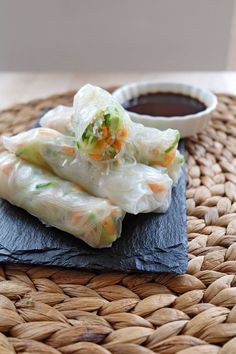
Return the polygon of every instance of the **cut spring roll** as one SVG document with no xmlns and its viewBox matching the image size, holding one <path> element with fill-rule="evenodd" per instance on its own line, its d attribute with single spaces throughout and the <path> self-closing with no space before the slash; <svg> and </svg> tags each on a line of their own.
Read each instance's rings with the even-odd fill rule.
<svg viewBox="0 0 236 354">
<path fill-rule="evenodd" d="M 89 244 L 90 246 L 98 248 L 105 247 L 110 247 L 115 240 L 120 236 L 123 214 L 120 208 L 112 205 L 105 199 L 93 197 L 82 190 L 80 186 L 61 179 L 46 171 L 17 158 L 14 154 L 5 152 L 0 155 L 0 197 L 6 199 L 11 203 L 26 210 L 46 224 L 67 232 Z"/>
<path fill-rule="evenodd" d="M 134 214 L 150 212 L 164 212 L 168 209 L 171 199 L 171 195 L 172 181 L 167 174 L 145 165 L 124 163 L 115 165 L 111 168 L 107 169 L 106 168 L 100 169 L 85 158 L 78 148 L 75 139 L 61 134 L 51 129 L 41 128 L 37 128 L 17 135 L 12 137 L 4 137 L 3 140 L 4 145 L 9 151 L 13 152 L 19 157 L 39 166 L 52 171 L 59 176 L 73 182 L 78 183 L 90 193 L 99 197 L 107 198 L 127 212 Z"/>
<path fill-rule="evenodd" d="M 125 152 L 125 146 L 131 137 L 131 129 L 132 123 L 127 113 L 113 98 L 108 92 L 98 87 L 87 84 L 78 91 L 74 98 L 72 121 L 72 125 L 80 147 L 92 161 L 107 161 L 120 160 L 123 156 Z"/>
<path fill-rule="evenodd" d="M 153 167 L 158 168 L 162 167 L 162 170 L 167 172 L 175 184 L 177 184 L 180 174 L 182 166 L 184 162 L 184 158 L 177 149 L 179 138 L 179 133 L 177 130 L 169 129 L 163 131 L 153 128 L 146 127 L 141 124 L 132 123 L 132 141 L 126 144 L 125 149 L 125 156 L 128 156 L 128 160 L 134 158 L 137 162 L 153 166 Z M 72 125 L 73 107 L 59 106 L 54 109 L 49 111 L 41 118 L 40 122 L 41 126 L 54 129 L 66 135 L 75 136 L 75 131 Z"/>
</svg>

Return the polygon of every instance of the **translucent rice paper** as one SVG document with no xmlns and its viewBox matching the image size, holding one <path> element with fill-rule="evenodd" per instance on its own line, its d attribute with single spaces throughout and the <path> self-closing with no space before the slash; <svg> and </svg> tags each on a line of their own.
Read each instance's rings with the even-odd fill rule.
<svg viewBox="0 0 236 354">
<path fill-rule="evenodd" d="M 57 130 L 58 131 L 66 135 L 70 135 L 73 136 L 74 134 L 73 127 L 72 129 L 71 121 L 73 113 L 73 107 L 72 107 L 60 105 L 55 108 L 50 110 L 44 114 L 40 121 L 41 126 L 46 127 Z"/>
<path fill-rule="evenodd" d="M 67 232 L 82 240 L 91 246 L 97 248 L 110 247 L 115 240 L 120 236 L 121 232 L 122 220 L 123 214 L 120 208 L 112 205 L 108 201 L 104 199 L 94 197 L 86 193 L 77 185 L 63 180 L 43 170 L 16 158 L 15 155 L 5 152 L 0 155 L 0 197 L 6 199 L 11 203 L 26 210 L 46 224 Z"/>
<path fill-rule="evenodd" d="M 158 167 L 167 172 L 172 179 L 175 185 L 177 184 L 181 171 L 181 167 L 184 163 L 184 159 L 177 149 L 178 144 L 179 134 L 177 130 L 170 129 L 163 131 L 153 128 L 146 127 L 140 124 L 133 123 L 133 128 L 132 143 L 129 143 L 126 147 L 126 155 L 129 154 L 130 148 L 134 151 L 131 153 L 137 161 L 141 163 Z M 55 129 L 63 134 L 72 136 L 76 134 L 72 126 L 71 117 L 73 113 L 73 107 L 59 106 L 58 107 L 50 111 L 41 119 L 40 124 L 44 127 Z"/>
<path fill-rule="evenodd" d="M 153 168 L 138 163 L 132 165 L 128 163 L 112 165 L 114 167 L 107 169 L 101 169 L 89 162 L 76 146 L 76 142 L 73 138 L 65 136 L 53 130 L 44 128 L 38 128 L 17 135 L 13 137 L 4 137 L 3 142 L 6 148 L 10 151 L 16 153 L 17 156 L 42 167 L 50 169 L 59 176 L 68 180 L 78 183 L 89 192 L 97 196 L 107 198 L 127 212 L 134 214 L 152 212 L 150 211 L 164 212 L 168 209 L 171 199 L 172 180 L 164 173 Z"/>
<path fill-rule="evenodd" d="M 42 127 L 49 128 L 53 129 L 65 135 L 74 136 L 75 136 L 75 133 L 72 124 L 73 107 L 72 107 L 60 105 L 50 110 L 42 116 L 40 120 L 40 124 Z"/>
</svg>

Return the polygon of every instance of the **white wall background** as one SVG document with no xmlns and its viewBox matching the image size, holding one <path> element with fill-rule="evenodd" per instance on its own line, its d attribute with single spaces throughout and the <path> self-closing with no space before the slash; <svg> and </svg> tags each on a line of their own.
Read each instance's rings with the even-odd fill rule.
<svg viewBox="0 0 236 354">
<path fill-rule="evenodd" d="M 124 71 L 128 70 L 141 71 L 170 70 L 221 70 L 227 67 L 229 47 L 229 38 L 233 9 L 234 0 L 40 0 L 0 0 L 0 70 L 29 71 L 67 71 L 71 70 L 82 71 Z"/>
</svg>

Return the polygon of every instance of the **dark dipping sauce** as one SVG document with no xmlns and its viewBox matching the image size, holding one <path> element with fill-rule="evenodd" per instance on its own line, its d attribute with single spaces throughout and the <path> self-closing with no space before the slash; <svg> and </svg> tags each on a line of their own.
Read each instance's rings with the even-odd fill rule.
<svg viewBox="0 0 236 354">
<path fill-rule="evenodd" d="M 167 117 L 176 116 L 183 116 L 200 112 L 206 109 L 206 105 L 196 99 L 189 96 L 184 95 L 180 94 L 164 92 L 158 92 L 156 93 L 150 93 L 143 95 L 138 96 L 137 98 L 133 98 L 124 102 L 123 107 L 129 111 L 141 114 L 155 116 L 163 116 Z"/>
</svg>

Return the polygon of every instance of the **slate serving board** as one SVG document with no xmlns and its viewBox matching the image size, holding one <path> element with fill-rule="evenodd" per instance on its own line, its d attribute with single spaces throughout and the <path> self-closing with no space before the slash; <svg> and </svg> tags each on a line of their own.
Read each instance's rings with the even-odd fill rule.
<svg viewBox="0 0 236 354">
<path fill-rule="evenodd" d="M 74 267 L 82 269 L 115 270 L 128 272 L 135 271 L 158 272 L 173 272 L 178 274 L 185 273 L 187 266 L 187 254 L 185 194 L 185 175 L 183 170 L 177 187 L 173 189 L 172 202 L 168 212 L 164 214 L 140 214 L 136 216 L 127 214 L 123 223 L 122 237 L 116 241 L 110 249 L 94 249 L 72 236 L 53 227 L 45 227 L 40 221 L 23 210 L 13 206 L 0 198 L 0 262 L 5 262 Z M 181 142 L 181 151 L 185 148 Z"/>
</svg>

